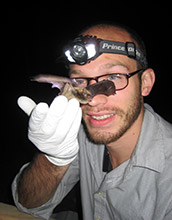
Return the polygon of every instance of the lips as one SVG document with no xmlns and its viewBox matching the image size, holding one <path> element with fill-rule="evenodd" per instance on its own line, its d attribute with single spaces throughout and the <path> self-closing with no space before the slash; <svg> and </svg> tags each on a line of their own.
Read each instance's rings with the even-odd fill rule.
<svg viewBox="0 0 172 220">
<path fill-rule="evenodd" d="M 100 114 L 90 113 L 86 115 L 88 116 L 87 117 L 89 122 L 91 126 L 96 127 L 100 127 L 109 125 L 116 116 L 116 114 L 114 113 L 102 113 Z"/>
<path fill-rule="evenodd" d="M 111 117 L 115 114 L 106 114 L 104 115 L 97 116 L 93 115 L 90 115 L 93 119 L 98 120 L 103 120 Z"/>
</svg>

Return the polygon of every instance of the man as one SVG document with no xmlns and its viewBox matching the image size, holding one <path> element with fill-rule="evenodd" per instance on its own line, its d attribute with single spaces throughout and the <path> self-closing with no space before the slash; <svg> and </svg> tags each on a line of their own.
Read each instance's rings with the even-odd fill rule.
<svg viewBox="0 0 172 220">
<path fill-rule="evenodd" d="M 144 45 L 137 35 L 126 28 L 117 25 L 99 24 L 82 31 L 82 38 L 73 42 L 85 42 L 87 38 L 93 40 L 93 36 L 106 41 L 95 40 L 100 43 L 102 51 L 92 58 L 87 57 L 84 61 L 77 58 L 81 51 L 81 47 L 72 47 L 78 50 L 75 57 L 71 51 L 67 53 L 67 58 L 70 62 L 70 77 L 75 79 L 79 86 L 84 87 L 108 80 L 112 81 L 116 87 L 113 94 L 107 95 L 102 92 L 97 93 L 88 104 L 83 104 L 80 108 L 77 99 L 68 100 L 63 96 L 56 97 L 49 108 L 44 102 L 37 105 L 31 100 L 27 98 L 22 98 L 18 101 L 20 106 L 29 116 L 32 110 L 29 125 L 29 138 L 42 153 L 38 154 L 34 160 L 23 168 L 13 182 L 13 194 L 17 207 L 23 211 L 42 218 L 48 219 L 54 209 L 62 200 L 77 182 L 80 178 L 82 204 L 83 208 L 83 219 L 88 220 L 98 219 L 105 220 L 119 219 L 133 220 L 138 219 L 153 220 L 172 220 L 172 170 L 172 126 L 153 111 L 151 107 L 143 104 L 143 97 L 149 95 L 155 80 L 155 75 L 153 69 L 147 67 Z M 81 108 L 84 125 L 80 127 L 81 115 Z M 134 55 L 128 53 L 135 51 Z M 122 43 L 117 46 L 118 42 Z"/>
</svg>

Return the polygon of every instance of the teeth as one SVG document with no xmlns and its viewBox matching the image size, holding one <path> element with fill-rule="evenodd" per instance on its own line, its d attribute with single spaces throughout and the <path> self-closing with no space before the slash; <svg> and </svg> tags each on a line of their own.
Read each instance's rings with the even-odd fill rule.
<svg viewBox="0 0 172 220">
<path fill-rule="evenodd" d="M 100 120 L 106 119 L 113 116 L 115 114 L 107 114 L 109 115 L 96 116 L 93 115 L 91 116 L 93 119 Z"/>
</svg>

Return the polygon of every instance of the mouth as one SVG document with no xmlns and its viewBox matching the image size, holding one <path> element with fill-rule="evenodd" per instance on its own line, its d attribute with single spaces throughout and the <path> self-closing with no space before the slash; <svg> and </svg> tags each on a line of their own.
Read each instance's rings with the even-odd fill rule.
<svg viewBox="0 0 172 220">
<path fill-rule="evenodd" d="M 90 115 L 93 119 L 98 120 L 103 120 L 111 117 L 115 114 L 111 113 L 113 114 L 107 114 L 98 116 L 92 115 Z"/>
<path fill-rule="evenodd" d="M 89 123 L 92 127 L 97 127 L 108 126 L 113 120 L 116 116 L 116 114 L 115 113 L 111 113 L 107 114 L 107 113 L 102 114 L 104 113 L 100 114 L 96 114 L 92 113 L 94 114 L 87 114 L 87 116 Z"/>
</svg>

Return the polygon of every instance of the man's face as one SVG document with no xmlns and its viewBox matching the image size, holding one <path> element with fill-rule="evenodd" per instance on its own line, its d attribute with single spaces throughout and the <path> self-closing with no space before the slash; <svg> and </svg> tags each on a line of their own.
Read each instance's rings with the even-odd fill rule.
<svg viewBox="0 0 172 220">
<path fill-rule="evenodd" d="M 129 79 L 129 85 L 125 89 L 120 91 L 116 91 L 116 94 L 108 96 L 100 94 L 94 97 L 90 103 L 82 106 L 83 116 L 83 120 L 88 134 L 90 138 L 93 142 L 98 143 L 108 144 L 117 140 L 130 128 L 137 118 L 141 110 L 142 106 L 142 98 L 141 94 L 140 83 L 137 74 Z M 121 55 L 107 54 L 103 54 L 95 60 L 87 64 L 82 66 L 76 65 L 71 65 L 71 77 L 94 77 L 112 73 L 127 73 L 136 71 L 137 69 L 136 61 L 132 60 L 125 56 Z M 92 84 L 96 82 L 93 79 L 91 83 Z"/>
<path fill-rule="evenodd" d="M 138 117 L 143 107 L 143 99 L 141 95 L 141 87 L 138 76 L 135 75 L 129 79 L 129 84 L 124 90 L 116 91 L 116 94 L 108 96 L 101 94 L 95 96 L 90 103 L 81 106 L 83 113 L 83 120 L 88 134 L 91 140 L 96 143 L 104 144 L 108 144 L 114 142 L 124 135 L 129 128 L 131 127 Z M 128 73 L 133 72 L 137 70 L 137 62 L 134 60 L 123 55 L 111 54 L 103 54 L 93 61 L 82 66 L 78 65 L 71 65 L 70 74 L 71 77 L 95 77 L 100 76 L 105 74 L 118 73 Z M 124 42 L 133 41 L 128 34 L 118 29 L 110 29 L 100 32 L 102 31 L 94 29 L 84 33 L 104 39 Z M 93 79 L 90 84 L 96 83 Z"/>
</svg>

